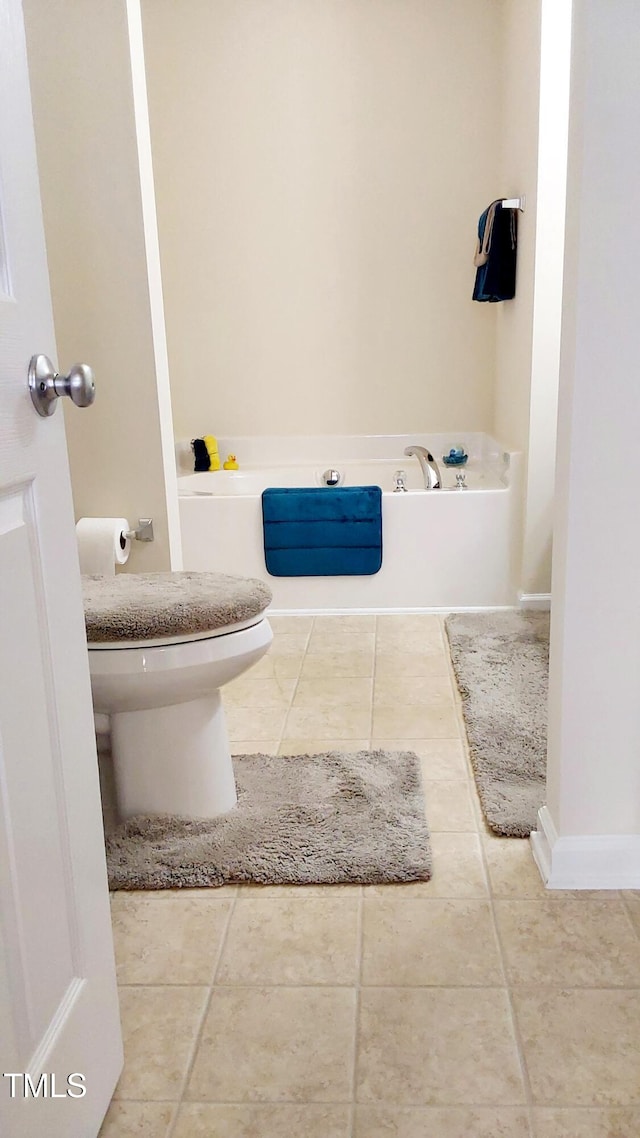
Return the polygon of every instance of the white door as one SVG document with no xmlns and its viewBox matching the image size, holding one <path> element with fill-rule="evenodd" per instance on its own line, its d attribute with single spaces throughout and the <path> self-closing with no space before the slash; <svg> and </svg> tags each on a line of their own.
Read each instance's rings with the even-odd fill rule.
<svg viewBox="0 0 640 1138">
<path fill-rule="evenodd" d="M 105 865 L 96 755 L 78 565 L 62 410 L 47 419 L 38 417 L 26 390 L 29 357 L 40 352 L 56 359 L 20 0 L 0 0 L 0 208 L 2 219 L 0 249 L 0 1134 L 5 1138 L 95 1138 L 123 1063 Z M 91 408 L 74 412 L 90 416 Z"/>
</svg>

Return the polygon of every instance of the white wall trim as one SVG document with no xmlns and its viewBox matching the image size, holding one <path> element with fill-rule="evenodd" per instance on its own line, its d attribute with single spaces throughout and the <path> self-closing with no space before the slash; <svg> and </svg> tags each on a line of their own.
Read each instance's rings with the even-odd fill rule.
<svg viewBox="0 0 640 1138">
<path fill-rule="evenodd" d="M 538 814 L 538 830 L 530 834 L 533 855 L 547 889 L 597 890 L 640 889 L 640 834 L 618 835 L 578 835 L 558 836 L 553 820 L 547 807 L 543 805 Z"/>
<path fill-rule="evenodd" d="M 127 0 L 127 12 L 134 109 L 139 168 L 141 199 L 149 291 L 149 297 L 156 376 L 161 448 L 163 462 L 170 562 L 171 570 L 181 570 L 183 566 L 176 465 L 174 450 L 174 436 L 160 256 L 145 67 L 142 22 L 140 0 Z"/>
<path fill-rule="evenodd" d="M 538 610 L 549 611 L 551 607 L 551 593 L 545 593 L 535 594 L 519 593 L 519 604 L 521 609 L 528 610 Z"/>
<path fill-rule="evenodd" d="M 551 553 L 555 480 L 555 464 L 563 294 L 564 245 L 568 154 L 572 9 L 572 0 L 542 0 L 540 10 L 540 64 L 537 175 L 535 201 L 535 258 L 533 272 L 532 326 L 529 413 L 529 438 L 525 501 L 526 505 L 521 582 L 524 589 L 548 588 L 551 580 Z M 525 608 L 545 608 L 549 605 L 527 604 Z"/>
</svg>

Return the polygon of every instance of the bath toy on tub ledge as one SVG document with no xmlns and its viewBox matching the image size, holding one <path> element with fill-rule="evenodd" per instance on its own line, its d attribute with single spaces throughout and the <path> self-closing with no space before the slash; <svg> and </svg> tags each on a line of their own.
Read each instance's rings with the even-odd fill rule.
<svg viewBox="0 0 640 1138">
<path fill-rule="evenodd" d="M 223 464 L 223 469 L 228 470 L 238 470 L 239 466 L 234 454 L 229 454 L 227 458 Z"/>
<path fill-rule="evenodd" d="M 210 470 L 220 470 L 221 464 L 219 455 L 217 439 L 211 435 L 206 435 L 202 437 L 210 457 Z"/>
<path fill-rule="evenodd" d="M 207 447 L 203 438 L 199 438 L 191 440 L 191 447 L 194 457 L 194 472 L 200 472 L 210 471 L 211 467 L 211 457 Z"/>
<path fill-rule="evenodd" d="M 454 447 L 456 448 L 451 448 L 448 455 L 443 455 L 443 460 L 446 465 L 456 466 L 465 464 L 468 459 L 468 454 L 464 452 L 464 447 Z"/>
</svg>

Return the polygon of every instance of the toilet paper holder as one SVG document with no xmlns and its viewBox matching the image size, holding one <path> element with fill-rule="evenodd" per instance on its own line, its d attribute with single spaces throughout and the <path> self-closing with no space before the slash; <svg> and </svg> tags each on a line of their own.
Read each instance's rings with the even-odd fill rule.
<svg viewBox="0 0 640 1138">
<path fill-rule="evenodd" d="M 149 518 L 140 518 L 138 521 L 138 528 L 126 531 L 123 531 L 121 538 L 122 547 L 124 548 L 124 539 L 137 540 L 143 542 L 154 542 L 153 519 Z"/>
</svg>

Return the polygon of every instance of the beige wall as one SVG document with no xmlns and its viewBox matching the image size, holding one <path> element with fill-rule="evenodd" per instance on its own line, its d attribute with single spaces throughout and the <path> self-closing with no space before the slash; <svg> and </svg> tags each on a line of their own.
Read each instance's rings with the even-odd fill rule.
<svg viewBox="0 0 640 1138">
<path fill-rule="evenodd" d="M 472 258 L 477 216 L 491 199 L 512 190 L 499 182 L 502 4 L 495 0 L 218 0 L 143 0 L 143 19 L 175 426 L 179 438 L 199 434 L 348 433 L 492 429 L 496 307 L 472 303 Z"/>
<path fill-rule="evenodd" d="M 134 116 L 125 0 L 25 0 L 25 10 L 38 155 L 59 361 L 61 369 L 80 359 L 93 365 L 98 395 L 91 410 L 67 409 L 66 423 L 76 515 L 125 516 L 135 522 L 139 516 L 154 516 L 156 539 L 153 545 L 134 544 L 128 567 L 139 571 L 169 568 L 167 513 Z"/>
</svg>

